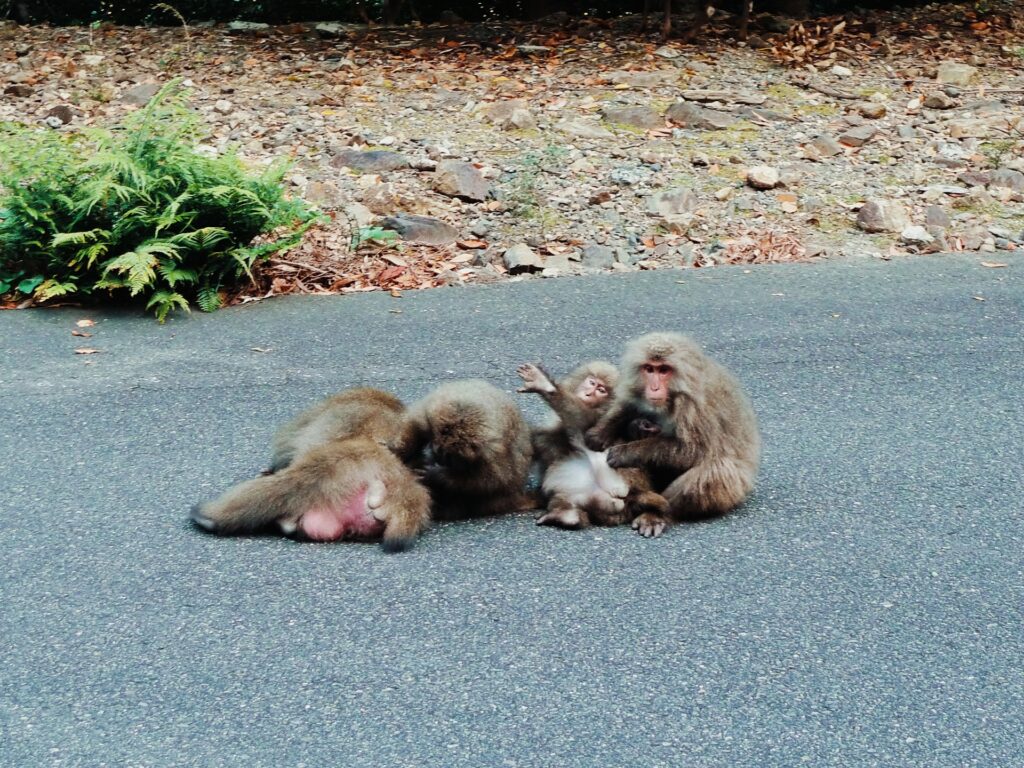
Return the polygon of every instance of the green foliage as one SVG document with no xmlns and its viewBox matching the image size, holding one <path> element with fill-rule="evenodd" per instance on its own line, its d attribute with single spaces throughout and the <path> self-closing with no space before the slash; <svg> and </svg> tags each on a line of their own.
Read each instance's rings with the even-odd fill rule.
<svg viewBox="0 0 1024 768">
<path fill-rule="evenodd" d="M 0 125 L 0 293 L 31 294 L 38 302 L 69 295 L 79 298 L 99 295 L 143 297 L 161 321 L 172 309 L 188 309 L 191 300 L 207 311 L 220 306 L 219 290 L 250 274 L 254 262 L 297 243 L 316 215 L 300 201 L 285 199 L 280 182 L 287 166 L 279 163 L 257 176 L 248 174 L 235 153 L 212 157 L 195 151 L 197 144 L 205 135 L 195 115 L 186 106 L 187 93 L 172 81 L 147 105 L 114 130 L 93 129 L 76 135 L 18 125 Z M 252 240 L 261 233 L 270 239 L 252 246 Z"/>
<path fill-rule="evenodd" d="M 523 153 L 516 161 L 514 173 L 501 185 L 504 199 L 515 216 L 522 219 L 537 222 L 543 234 L 557 223 L 557 217 L 552 209 L 547 205 L 539 186 L 540 175 L 545 172 L 559 173 L 569 152 L 564 148 L 556 145 L 548 145 L 542 150 Z"/>
<path fill-rule="evenodd" d="M 397 242 L 400 238 L 399 233 L 395 231 L 375 226 L 359 227 L 352 235 L 350 246 L 353 250 L 367 242 L 374 242 L 380 244 L 389 244 Z"/>
</svg>

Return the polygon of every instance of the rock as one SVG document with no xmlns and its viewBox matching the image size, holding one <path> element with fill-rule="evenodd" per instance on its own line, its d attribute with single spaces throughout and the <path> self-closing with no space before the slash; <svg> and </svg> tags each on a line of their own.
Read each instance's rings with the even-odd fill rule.
<svg viewBox="0 0 1024 768">
<path fill-rule="evenodd" d="M 884 117 L 886 114 L 886 108 L 883 104 L 877 103 L 863 103 L 858 108 L 859 114 L 870 119 L 878 119 Z"/>
<path fill-rule="evenodd" d="M 12 84 L 4 88 L 4 94 L 10 96 L 18 98 L 23 98 L 31 96 L 34 91 L 32 87 L 24 84 Z"/>
<path fill-rule="evenodd" d="M 554 126 L 556 130 L 581 138 L 598 139 L 614 137 L 613 133 L 597 123 L 594 123 L 580 119 L 563 119 Z"/>
<path fill-rule="evenodd" d="M 267 30 L 271 27 L 269 24 L 260 22 L 236 21 L 230 21 L 227 26 L 228 31 L 232 33 L 253 33 Z"/>
<path fill-rule="evenodd" d="M 47 111 L 47 118 L 53 118 L 63 125 L 69 124 L 73 118 L 73 113 L 69 105 L 56 105 Z"/>
<path fill-rule="evenodd" d="M 947 127 L 950 137 L 955 139 L 970 138 L 984 138 L 988 136 L 990 132 L 990 128 L 984 121 L 966 119 L 964 120 L 952 120 L 947 123 Z"/>
<path fill-rule="evenodd" d="M 503 261 L 505 266 L 511 274 L 516 274 L 535 271 L 543 269 L 544 264 L 541 258 L 525 243 L 521 243 L 507 249 L 503 255 Z"/>
<path fill-rule="evenodd" d="M 841 154 L 844 152 L 843 146 L 832 136 L 826 134 L 822 134 L 811 141 L 810 144 L 822 157 L 829 157 Z"/>
<path fill-rule="evenodd" d="M 1018 194 L 1024 194 L 1024 175 L 1019 171 L 1001 168 L 990 173 L 987 185 L 990 189 L 994 187 L 1000 187 L 1009 189 Z"/>
<path fill-rule="evenodd" d="M 317 206 L 331 208 L 339 206 L 345 198 L 334 183 L 315 180 L 308 182 L 303 193 L 303 198 Z"/>
<path fill-rule="evenodd" d="M 408 158 L 400 153 L 388 150 L 375 150 L 363 151 L 351 149 L 338 151 L 332 158 L 329 165 L 334 168 L 348 168 L 366 173 L 380 173 L 408 167 L 409 163 Z"/>
<path fill-rule="evenodd" d="M 933 91 L 926 96 L 923 100 L 922 105 L 927 108 L 932 109 L 949 109 L 955 106 L 955 101 L 943 91 Z"/>
<path fill-rule="evenodd" d="M 747 46 L 754 50 L 766 49 L 772 47 L 772 43 L 756 34 L 750 34 L 747 39 Z"/>
<path fill-rule="evenodd" d="M 901 241 L 908 244 L 925 245 L 932 243 L 934 240 L 933 236 L 927 231 L 925 227 L 918 225 L 913 225 L 904 228 L 900 233 Z"/>
<path fill-rule="evenodd" d="M 469 163 L 451 160 L 447 160 L 440 162 L 433 175 L 432 188 L 441 194 L 470 201 L 479 202 L 486 200 L 491 190 L 491 186 L 476 167 Z"/>
<path fill-rule="evenodd" d="M 394 210 L 397 206 L 399 199 L 391 183 L 377 183 L 364 188 L 360 195 L 361 202 L 375 214 L 385 214 Z"/>
<path fill-rule="evenodd" d="M 954 85 L 966 86 L 970 84 L 977 74 L 976 68 L 966 64 L 950 61 L 944 61 L 937 66 L 936 77 L 939 82 Z"/>
<path fill-rule="evenodd" d="M 528 108 L 525 100 L 518 99 L 499 102 L 487 105 L 482 109 L 483 115 L 487 120 L 503 130 L 524 129 L 531 129 L 536 128 L 535 118 Z"/>
<path fill-rule="evenodd" d="M 869 125 L 865 125 L 852 128 L 839 136 L 838 141 L 842 144 L 853 147 L 859 147 L 868 142 L 877 132 L 875 128 Z"/>
<path fill-rule="evenodd" d="M 631 186 L 637 184 L 645 179 L 648 174 L 644 169 L 638 166 L 621 166 L 611 170 L 608 175 L 608 180 L 612 183 L 622 186 Z"/>
<path fill-rule="evenodd" d="M 417 157 L 411 159 L 409 162 L 410 167 L 419 171 L 435 171 L 437 166 L 437 161 L 429 157 Z"/>
<path fill-rule="evenodd" d="M 132 87 L 123 94 L 120 99 L 121 103 L 138 106 L 144 106 L 161 90 L 161 84 L 154 82 L 145 82 Z"/>
<path fill-rule="evenodd" d="M 857 217 L 857 227 L 869 233 L 887 232 L 898 233 L 909 227 L 911 223 L 906 210 L 901 204 L 888 200 L 869 200 L 860 210 Z"/>
<path fill-rule="evenodd" d="M 660 191 L 648 197 L 645 202 L 647 213 L 659 215 L 664 217 L 693 212 L 700 206 L 697 197 L 689 188 L 679 187 Z"/>
<path fill-rule="evenodd" d="M 666 70 L 642 71 L 612 71 L 605 76 L 610 82 L 640 88 L 651 88 L 673 84 L 679 79 L 679 69 L 670 69 Z"/>
<path fill-rule="evenodd" d="M 490 233 L 492 225 L 488 220 L 477 220 L 470 225 L 470 232 L 475 236 L 481 238 L 485 237 Z"/>
<path fill-rule="evenodd" d="M 627 126 L 644 130 L 650 130 L 664 127 L 664 120 L 652 108 L 640 106 L 606 106 L 602 111 L 602 118 L 610 124 Z"/>
<path fill-rule="evenodd" d="M 383 228 L 396 231 L 402 239 L 409 242 L 433 245 L 447 245 L 455 242 L 458 238 L 458 230 L 449 224 L 431 217 L 401 213 L 383 219 L 380 224 Z"/>
<path fill-rule="evenodd" d="M 326 38 L 335 38 L 344 37 L 355 31 L 365 31 L 366 25 L 350 24 L 335 22 L 322 22 L 315 25 L 314 30 L 320 36 Z"/>
<path fill-rule="evenodd" d="M 854 72 L 850 69 L 841 65 L 836 64 L 831 68 L 830 72 L 834 75 L 845 78 L 852 77 Z"/>
<path fill-rule="evenodd" d="M 907 125 L 901 125 L 897 127 L 897 134 L 900 139 L 905 140 L 911 140 L 917 137 L 917 132 L 914 127 Z"/>
<path fill-rule="evenodd" d="M 683 54 L 679 49 L 666 45 L 654 50 L 654 55 L 670 60 L 677 58 Z"/>
<path fill-rule="evenodd" d="M 234 109 L 232 102 L 222 99 L 216 101 L 213 108 L 216 113 L 223 115 L 229 115 Z"/>
<path fill-rule="evenodd" d="M 736 121 L 732 115 L 711 109 L 705 108 L 690 102 L 680 101 L 669 107 L 664 116 L 671 122 L 690 128 L 704 130 L 716 130 L 730 128 Z"/>
<path fill-rule="evenodd" d="M 927 227 L 939 227 L 944 229 L 949 227 L 951 223 L 949 216 L 941 206 L 935 205 L 928 205 L 925 210 L 925 222 Z"/>
<path fill-rule="evenodd" d="M 612 267 L 616 260 L 614 250 L 607 246 L 596 244 L 591 244 L 584 247 L 582 251 L 581 260 L 583 265 L 588 268 L 607 269 Z"/>
<path fill-rule="evenodd" d="M 748 185 L 756 189 L 763 190 L 772 189 L 778 185 L 780 180 L 780 175 L 778 170 L 769 166 L 755 166 L 748 169 L 746 180 Z"/>
<path fill-rule="evenodd" d="M 550 53 L 552 49 L 549 46 L 522 44 L 517 46 L 517 51 L 525 56 L 530 56 Z"/>
<path fill-rule="evenodd" d="M 357 202 L 352 202 L 343 208 L 349 218 L 354 221 L 357 227 L 362 228 L 368 227 L 372 224 L 376 217 L 367 207 Z"/>
<path fill-rule="evenodd" d="M 762 95 L 744 94 L 738 94 L 725 91 L 715 90 L 703 90 L 692 89 L 684 90 L 681 94 L 682 98 L 688 101 L 709 102 L 714 101 L 738 103 L 756 106 L 762 104 L 766 101 L 766 97 Z"/>
</svg>

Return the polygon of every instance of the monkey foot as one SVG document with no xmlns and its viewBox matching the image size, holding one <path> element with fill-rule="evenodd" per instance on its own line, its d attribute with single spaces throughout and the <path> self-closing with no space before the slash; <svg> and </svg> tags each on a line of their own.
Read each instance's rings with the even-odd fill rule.
<svg viewBox="0 0 1024 768">
<path fill-rule="evenodd" d="M 646 538 L 653 538 L 660 537 L 668 526 L 668 521 L 664 517 L 650 513 L 643 513 L 634 519 L 632 523 L 632 528 Z"/>
<path fill-rule="evenodd" d="M 541 516 L 536 522 L 537 525 L 547 525 L 560 527 L 570 529 L 577 529 L 583 526 L 583 521 L 579 509 L 561 509 L 548 512 Z"/>
</svg>

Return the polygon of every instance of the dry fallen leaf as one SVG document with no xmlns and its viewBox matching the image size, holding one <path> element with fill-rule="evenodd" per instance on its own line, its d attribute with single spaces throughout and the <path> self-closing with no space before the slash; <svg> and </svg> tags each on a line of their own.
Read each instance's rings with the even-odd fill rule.
<svg viewBox="0 0 1024 768">
<path fill-rule="evenodd" d="M 93 348 L 78 348 L 74 350 L 74 354 L 83 355 L 89 355 L 98 353 L 100 350 Z"/>
<path fill-rule="evenodd" d="M 76 322 L 76 326 L 80 328 L 87 327 L 91 327 L 95 325 L 94 321 L 90 319 L 83 319 Z"/>
<path fill-rule="evenodd" d="M 971 297 L 973 298 L 973 299 L 984 302 L 986 300 L 985 298 L 981 296 L 976 295 Z"/>
<path fill-rule="evenodd" d="M 90 333 L 77 330 L 72 330 L 71 333 L 74 336 L 78 337 L 89 338 L 94 334 Z"/>
<path fill-rule="evenodd" d="M 272 348 L 253 347 L 249 348 L 253 351 L 263 353 L 267 353 L 272 351 Z"/>
<path fill-rule="evenodd" d="M 997 268 L 1008 267 L 1008 263 L 987 261 L 982 261 L 981 266 L 989 268 Z"/>
</svg>

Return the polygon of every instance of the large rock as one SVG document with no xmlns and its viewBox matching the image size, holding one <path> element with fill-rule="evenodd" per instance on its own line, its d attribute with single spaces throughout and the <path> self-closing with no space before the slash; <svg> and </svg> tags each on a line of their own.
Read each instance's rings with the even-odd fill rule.
<svg viewBox="0 0 1024 768">
<path fill-rule="evenodd" d="M 705 108 L 690 102 L 681 101 L 670 106 L 666 112 L 665 117 L 672 122 L 690 128 L 705 130 L 717 130 L 730 128 L 736 121 L 734 117 L 730 114 L 711 109 Z"/>
<path fill-rule="evenodd" d="M 933 91 L 926 96 L 921 104 L 928 109 L 949 109 L 955 106 L 955 100 L 942 91 Z"/>
<path fill-rule="evenodd" d="M 580 119 L 564 119 L 555 124 L 555 129 L 575 137 L 591 139 L 600 139 L 613 137 L 614 134 L 599 124 Z"/>
<path fill-rule="evenodd" d="M 536 128 L 536 121 L 529 109 L 525 100 L 516 99 L 494 103 L 483 107 L 482 112 L 487 120 L 504 130 L 520 129 L 520 130 Z"/>
<path fill-rule="evenodd" d="M 375 150 L 363 151 L 351 149 L 339 151 L 331 160 L 330 165 L 335 168 L 348 168 L 366 173 L 379 173 L 409 167 L 409 161 L 407 157 L 397 152 L 385 150 Z"/>
<path fill-rule="evenodd" d="M 664 120 L 652 108 L 640 106 L 607 106 L 602 109 L 602 117 L 610 124 L 627 126 L 644 130 L 650 130 L 664 127 Z"/>
<path fill-rule="evenodd" d="M 379 223 L 383 228 L 396 231 L 402 239 L 409 242 L 433 245 L 446 245 L 456 242 L 459 233 L 453 226 L 435 218 L 404 213 L 385 218 Z"/>
<path fill-rule="evenodd" d="M 476 202 L 486 201 L 492 187 L 476 167 L 470 163 L 450 160 L 440 162 L 433 175 L 432 186 L 435 191 L 448 196 Z"/>
<path fill-rule="evenodd" d="M 866 143 L 877 133 L 877 129 L 869 125 L 864 125 L 849 129 L 843 133 L 838 137 L 838 141 L 842 144 L 853 147 L 859 147 Z"/>
<path fill-rule="evenodd" d="M 756 166 L 748 169 L 746 179 L 748 184 L 755 189 L 764 190 L 772 189 L 778 185 L 780 181 L 780 174 L 778 170 L 769 166 Z"/>
<path fill-rule="evenodd" d="M 521 243 L 507 249 L 503 255 L 503 261 L 505 266 L 511 274 L 536 271 L 543 269 L 544 263 L 540 256 L 525 243 Z"/>
<path fill-rule="evenodd" d="M 614 250 L 610 247 L 598 244 L 592 244 L 585 246 L 582 250 L 581 259 L 582 263 L 585 267 L 592 268 L 607 269 L 612 267 L 616 260 Z"/>
<path fill-rule="evenodd" d="M 950 61 L 946 61 L 938 64 L 936 76 L 939 82 L 955 85 L 969 85 L 978 73 L 975 67 L 962 63 Z"/>
<path fill-rule="evenodd" d="M 145 82 L 131 88 L 123 94 L 120 100 L 123 103 L 138 106 L 145 106 L 160 91 L 161 87 L 160 83 L 150 82 Z"/>
<path fill-rule="evenodd" d="M 888 200 L 869 200 L 859 211 L 856 223 L 859 228 L 870 233 L 888 232 L 893 233 L 899 233 L 912 225 L 909 216 L 904 206 L 896 202 Z"/>
<path fill-rule="evenodd" d="M 813 139 L 809 144 L 823 157 L 830 157 L 844 153 L 843 146 L 836 139 L 831 136 L 826 134 L 822 134 Z"/>
<path fill-rule="evenodd" d="M 678 187 L 660 191 L 648 197 L 645 202 L 647 213 L 668 217 L 695 211 L 699 206 L 699 202 L 696 196 L 690 189 L 683 187 Z"/>
<path fill-rule="evenodd" d="M 996 187 L 1007 188 L 1018 194 L 1024 194 L 1024 175 L 1019 171 L 1002 168 L 994 171 L 989 174 L 988 183 L 989 188 Z"/>
</svg>

